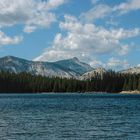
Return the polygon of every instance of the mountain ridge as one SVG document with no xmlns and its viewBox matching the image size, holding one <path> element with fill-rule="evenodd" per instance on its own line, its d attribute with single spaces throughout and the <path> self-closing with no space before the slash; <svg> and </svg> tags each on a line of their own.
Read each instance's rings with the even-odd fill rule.
<svg viewBox="0 0 140 140">
<path fill-rule="evenodd" d="M 61 60 L 53 62 L 35 61 L 28 60 L 21 58 L 13 56 L 7 56 L 0 58 L 0 71 L 8 71 L 12 72 L 17 73 L 25 72 L 30 73 L 34 75 L 40 75 L 48 77 L 53 77 L 70 78 L 74 78 L 84 80 L 90 79 L 96 75 L 97 74 L 101 75 L 106 72 L 107 72 L 107 70 L 101 67 L 99 68 L 94 68 L 84 62 L 82 62 L 76 57 L 75 57 L 68 59 Z M 126 74 L 140 74 L 140 67 L 133 67 L 135 68 L 124 69 L 126 70 L 119 71 L 119 73 Z"/>
<path fill-rule="evenodd" d="M 83 62 L 79 61 L 79 59 L 75 57 L 70 59 L 62 60 L 54 62 L 50 62 L 32 61 L 20 58 L 13 56 L 6 56 L 1 58 L 0 59 L 0 70 L 7 71 L 16 72 L 14 73 L 27 72 L 36 75 L 48 76 L 51 77 L 55 76 L 56 77 L 73 78 L 78 78 L 78 77 L 86 72 L 93 70 L 93 68 L 89 65 Z"/>
<path fill-rule="evenodd" d="M 140 67 L 138 66 L 136 67 L 135 67 L 127 69 L 120 71 L 120 73 L 127 74 L 140 74 Z"/>
</svg>

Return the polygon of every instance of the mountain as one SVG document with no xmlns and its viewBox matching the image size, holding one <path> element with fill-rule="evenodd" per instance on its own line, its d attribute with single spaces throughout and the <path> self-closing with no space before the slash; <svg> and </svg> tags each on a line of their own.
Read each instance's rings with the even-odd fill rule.
<svg viewBox="0 0 140 140">
<path fill-rule="evenodd" d="M 7 57 L 0 58 L 0 70 L 3 71 L 8 71 L 18 73 L 22 72 L 26 72 L 30 73 L 34 75 L 40 75 L 50 77 L 54 77 L 52 76 L 58 77 L 73 78 L 77 78 L 83 74 L 89 71 L 93 70 L 93 68 L 89 65 L 85 63 L 79 61 L 78 58 L 75 57 L 71 59 L 63 60 L 55 62 L 48 62 L 30 61 L 23 59 L 12 56 L 5 56 Z"/>
<path fill-rule="evenodd" d="M 140 74 L 140 67 L 133 67 L 135 68 L 131 68 L 121 71 L 120 72 L 120 73 L 127 74 Z"/>
<path fill-rule="evenodd" d="M 47 62 L 31 61 L 27 60 L 12 56 L 5 56 L 7 57 L 0 58 L 0 71 L 8 71 L 12 72 L 17 73 L 25 72 L 30 73 L 34 75 L 40 75 L 48 77 L 54 77 L 71 78 L 75 78 L 83 80 L 91 79 L 93 77 L 98 74 L 98 75 L 102 76 L 103 73 L 108 72 L 103 68 L 97 68 L 95 69 L 93 68 L 89 65 L 83 62 L 79 61 L 79 59 L 75 57 L 71 59 L 62 60 L 54 62 Z M 135 68 L 130 68 L 119 72 L 119 73 L 126 74 L 140 74 L 140 67 L 133 67 Z"/>
<path fill-rule="evenodd" d="M 86 72 L 92 71 L 93 69 L 91 66 L 83 62 L 80 62 L 78 58 L 74 57 L 75 58 L 65 60 L 61 60 L 61 61 L 54 62 L 54 64 L 56 64 L 62 67 L 62 68 L 66 67 L 66 68 L 71 70 L 75 72 L 79 75 L 81 75 L 85 73 Z"/>
<path fill-rule="evenodd" d="M 96 76 L 94 75 L 98 75 L 97 74 L 101 76 L 104 75 L 102 74 L 108 72 L 103 68 L 97 68 L 89 72 L 84 73 L 80 78 L 81 80 L 85 80 L 90 79 Z"/>
</svg>

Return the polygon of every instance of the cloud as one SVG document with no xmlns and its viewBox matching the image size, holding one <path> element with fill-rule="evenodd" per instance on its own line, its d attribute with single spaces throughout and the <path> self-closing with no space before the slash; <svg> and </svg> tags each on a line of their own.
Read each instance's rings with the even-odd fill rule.
<svg viewBox="0 0 140 140">
<path fill-rule="evenodd" d="M 128 62 L 125 60 L 121 60 L 114 58 L 110 58 L 107 63 L 106 66 L 108 68 L 113 69 L 117 69 L 115 70 L 120 69 L 126 69 L 130 66 Z"/>
<path fill-rule="evenodd" d="M 94 58 L 94 56 L 99 55 L 107 54 L 124 55 L 128 53 L 129 49 L 130 49 L 128 44 L 122 44 L 121 42 L 126 39 L 134 37 L 140 35 L 140 30 L 136 28 L 131 30 L 126 30 L 122 28 L 114 29 L 107 29 L 103 27 L 99 27 L 94 24 L 88 23 L 83 23 L 79 20 L 76 18 L 72 16 L 65 15 L 65 20 L 62 22 L 60 22 L 60 29 L 67 33 L 64 36 L 62 33 L 58 33 L 55 37 L 55 38 L 51 46 L 44 51 L 40 56 L 34 59 L 35 60 L 48 61 L 53 61 L 68 58 L 75 57 L 75 56 L 87 62 L 92 62 Z"/>
<path fill-rule="evenodd" d="M 16 36 L 12 38 L 6 35 L 1 31 L 0 32 L 0 46 L 8 45 L 12 45 L 20 43 L 23 39 L 23 37 L 21 36 Z"/>
<path fill-rule="evenodd" d="M 119 5 L 111 6 L 110 6 L 106 4 L 97 3 L 101 0 L 91 0 L 91 1 L 93 5 L 93 7 L 88 11 L 81 14 L 81 20 L 85 20 L 87 22 L 92 22 L 98 19 L 100 19 L 111 16 L 112 17 L 125 14 L 131 11 L 138 10 L 140 10 L 140 1 L 138 0 L 127 0 L 126 2 L 120 3 Z M 112 26 L 115 23 L 116 26 L 116 22 L 115 21 L 111 22 L 113 21 L 108 21 L 109 24 L 110 22 Z"/>
<path fill-rule="evenodd" d="M 11 0 L 9 3 L 9 0 L 1 0 L 0 3 L 0 26 L 1 28 L 7 26 L 12 26 L 16 24 L 21 24 L 25 25 L 24 31 L 29 33 L 30 32 L 34 31 L 37 28 L 44 27 L 42 28 L 47 28 L 49 27 L 51 23 L 56 21 L 56 17 L 53 11 L 54 10 L 65 2 L 65 0 L 50 0 L 46 1 L 38 0 Z"/>
<path fill-rule="evenodd" d="M 116 26 L 116 28 L 119 24 L 118 21 L 116 21 L 112 18 L 108 20 L 107 19 L 106 24 L 109 25 Z"/>
<path fill-rule="evenodd" d="M 27 33 L 31 33 L 35 31 L 37 27 L 35 26 L 30 26 L 28 25 L 24 27 L 23 31 Z"/>
<path fill-rule="evenodd" d="M 140 67 L 140 64 L 138 64 L 137 67 Z"/>
<path fill-rule="evenodd" d="M 97 4 L 100 0 L 91 0 L 92 5 L 93 4 Z"/>
<path fill-rule="evenodd" d="M 125 29 L 120 27 L 118 27 L 118 23 L 114 20 L 113 16 L 120 15 L 120 13 L 126 13 L 132 10 L 136 10 L 139 9 L 138 6 L 134 9 L 135 5 L 140 3 L 135 1 L 137 0 L 129 0 L 124 3 L 115 6 L 111 6 L 104 4 L 98 3 L 99 1 L 94 0 L 90 2 L 94 3 L 91 9 L 86 12 L 82 13 L 79 17 L 75 17 L 70 15 L 65 15 L 64 17 L 64 21 L 60 22 L 59 26 L 62 32 L 56 34 L 51 46 L 45 49 L 42 54 L 34 59 L 36 61 L 54 61 L 58 60 L 71 58 L 76 56 L 77 57 L 81 60 L 88 63 L 92 66 L 95 67 L 99 67 L 101 66 L 106 68 L 117 69 L 125 69 L 129 67 L 127 60 L 121 60 L 117 58 L 115 56 L 119 57 L 121 55 L 127 55 L 131 49 L 132 45 L 130 44 L 125 43 L 125 40 L 130 39 L 131 39 L 140 35 L 140 29 L 138 28 Z M 95 21 L 106 17 L 108 16 L 111 15 L 110 21 L 106 22 L 106 24 L 112 25 L 116 27 L 114 28 L 109 28 L 109 29 L 104 26 L 97 26 Z M 96 59 L 97 55 L 99 58 L 104 55 L 106 55 L 110 58 L 106 63 Z M 120 5 L 124 5 L 124 7 L 122 6 Z M 125 7 L 130 7 L 128 8 Z M 128 11 L 126 12 L 123 11 Z"/>
<path fill-rule="evenodd" d="M 93 8 L 86 12 L 81 14 L 81 18 L 83 21 L 83 19 L 87 21 L 85 22 L 91 22 L 97 19 L 99 19 L 103 18 L 109 14 L 112 9 L 107 5 L 103 4 L 99 4 L 99 5 L 93 7 Z"/>
<path fill-rule="evenodd" d="M 55 9 L 61 5 L 67 2 L 67 0 L 48 0 L 47 4 L 45 5 L 44 6 L 45 9 L 50 10 Z"/>
<path fill-rule="evenodd" d="M 126 69 L 130 67 L 129 62 L 128 64 L 127 60 L 122 60 L 112 57 L 108 59 L 107 62 L 104 62 L 97 60 L 96 59 L 91 62 L 90 63 L 91 66 L 95 68 L 100 67 L 102 67 L 106 69 L 110 69 L 117 70 Z"/>
<path fill-rule="evenodd" d="M 127 0 L 126 2 L 122 3 L 121 4 L 114 7 L 113 10 L 116 11 L 117 11 L 122 14 L 128 13 L 128 12 L 136 10 L 140 10 L 140 1 L 138 0 Z"/>
<path fill-rule="evenodd" d="M 96 66 L 96 68 L 99 67 L 105 67 L 105 64 L 102 62 L 98 60 L 95 59 L 89 63 L 91 66 L 95 68 Z"/>
</svg>

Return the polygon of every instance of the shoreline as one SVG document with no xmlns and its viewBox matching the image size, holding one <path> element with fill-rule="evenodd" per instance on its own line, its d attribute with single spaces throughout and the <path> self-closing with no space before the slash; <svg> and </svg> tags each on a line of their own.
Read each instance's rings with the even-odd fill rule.
<svg viewBox="0 0 140 140">
<path fill-rule="evenodd" d="M 120 94 L 140 94 L 140 91 L 136 90 L 132 91 L 122 91 L 118 93 Z"/>
<path fill-rule="evenodd" d="M 130 90 L 128 91 L 124 91 L 113 93 L 115 92 L 101 92 L 103 91 L 99 92 L 100 91 L 96 92 L 95 91 L 89 92 L 78 92 L 80 91 L 74 92 L 17 92 L 19 93 L 15 92 L 6 92 L 2 93 L 2 91 L 0 94 L 22 94 L 20 95 L 24 94 L 28 94 L 26 95 L 31 94 L 60 94 L 58 93 L 62 94 L 60 93 L 67 94 L 73 94 L 77 93 L 82 94 L 99 94 L 97 95 L 102 94 L 140 94 L 140 91 L 136 90 L 132 90 L 134 91 Z"/>
</svg>

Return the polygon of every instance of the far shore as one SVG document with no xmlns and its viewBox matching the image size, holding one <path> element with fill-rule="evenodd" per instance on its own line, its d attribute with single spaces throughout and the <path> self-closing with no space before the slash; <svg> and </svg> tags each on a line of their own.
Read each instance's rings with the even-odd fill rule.
<svg viewBox="0 0 140 140">
<path fill-rule="evenodd" d="M 52 94 L 63 93 L 67 94 L 68 93 L 73 93 L 73 94 L 75 93 L 79 93 L 84 94 L 82 93 L 87 94 L 99 94 L 97 95 L 102 94 L 140 94 L 140 91 L 136 90 L 132 90 L 134 91 L 131 90 L 129 91 L 123 91 L 114 93 L 112 92 L 113 93 L 109 92 L 101 92 L 103 91 L 99 92 L 100 91 L 96 92 L 95 91 L 91 92 L 84 92 L 86 91 L 80 92 L 81 91 L 75 92 L 23 92 L 25 93 L 21 92 L 20 93 L 12 92 L 11 93 L 7 92 L 3 93 L 4 92 L 0 93 L 1 94 L 49 94 L 47 93 Z"/>
<path fill-rule="evenodd" d="M 79 93 L 83 94 L 81 93 L 88 94 L 140 94 L 140 91 L 136 90 L 132 91 L 123 91 L 114 93 L 112 92 L 113 93 L 109 92 L 101 92 L 103 91 L 99 92 L 101 91 L 95 92 L 96 91 L 88 92 L 84 92 L 86 91 L 80 92 L 73 92 L 75 93 Z M 48 92 L 51 93 L 62 93 L 60 92 Z M 68 93 L 74 93 L 72 92 L 62 92 L 67 94 Z M 49 93 L 47 92 L 41 92 L 44 94 Z"/>
<path fill-rule="evenodd" d="M 132 91 L 121 91 L 120 94 L 140 94 L 140 91 L 136 90 Z"/>
</svg>

